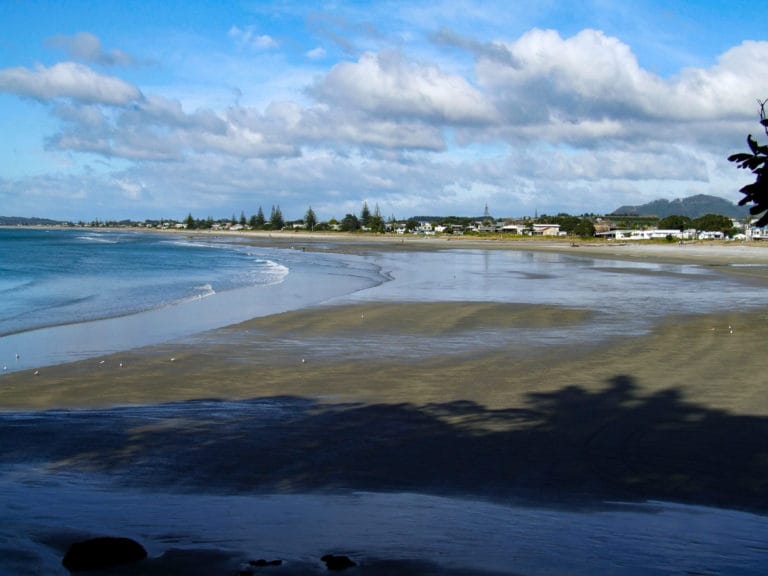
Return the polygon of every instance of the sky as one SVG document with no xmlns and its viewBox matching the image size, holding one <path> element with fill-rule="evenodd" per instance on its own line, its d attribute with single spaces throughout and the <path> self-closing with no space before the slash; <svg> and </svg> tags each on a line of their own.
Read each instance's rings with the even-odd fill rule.
<svg viewBox="0 0 768 576">
<path fill-rule="evenodd" d="M 321 221 L 361 211 L 363 202 L 386 217 L 481 215 L 486 207 L 496 217 L 610 212 L 623 205 L 709 193 L 736 202 L 751 176 L 727 161 L 728 154 L 745 151 L 748 132 L 766 140 L 759 122 L 759 101 L 768 98 L 768 49 L 763 11 L 757 3 L 744 1 L 620 0 L 541 0 L 536 2 L 463 0 L 399 1 L 157 1 L 0 0 L 0 214 L 76 221 L 164 218 L 249 216 L 277 205 L 286 219 L 301 219 L 310 206 Z"/>
</svg>

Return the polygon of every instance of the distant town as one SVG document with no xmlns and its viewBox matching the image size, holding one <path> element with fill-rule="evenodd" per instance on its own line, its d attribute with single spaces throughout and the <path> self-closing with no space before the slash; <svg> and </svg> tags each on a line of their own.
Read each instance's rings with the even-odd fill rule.
<svg viewBox="0 0 768 576">
<path fill-rule="evenodd" d="M 383 218 L 377 205 L 371 210 L 367 203 L 363 202 L 359 213 L 347 213 L 340 219 L 319 220 L 310 206 L 301 219 L 286 220 L 279 205 L 273 205 L 267 215 L 260 205 L 255 214 L 246 217 L 245 211 L 227 218 L 195 218 L 190 212 L 184 219 L 104 220 L 64 222 L 41 218 L 0 217 L 0 226 L 21 226 L 101 228 L 128 228 L 187 231 L 295 231 L 360 233 L 428 236 L 443 235 L 576 237 L 586 239 L 681 241 L 694 240 L 749 240 L 768 239 L 768 229 L 755 226 L 756 219 L 745 209 L 715 196 L 698 195 L 673 201 L 659 200 L 640 206 L 623 206 L 608 215 L 584 214 L 576 216 L 564 213 L 508 218 L 494 217 L 486 204 L 482 216 L 473 217 L 453 216 L 415 216 L 405 219 Z"/>
<path fill-rule="evenodd" d="M 346 214 L 341 220 L 332 218 L 326 221 L 315 221 L 310 209 L 302 220 L 283 220 L 277 207 L 268 219 L 257 214 L 249 218 L 244 215 L 223 219 L 196 219 L 190 215 L 182 220 L 169 219 L 121 220 L 64 222 L 39 218 L 0 217 L 0 226 L 62 227 L 83 228 L 123 228 L 186 231 L 308 231 L 432 236 L 439 235 L 511 236 L 570 237 L 584 239 L 595 238 L 630 241 L 639 240 L 681 241 L 686 240 L 757 240 L 768 239 L 768 229 L 753 226 L 754 218 L 736 218 L 715 214 L 709 214 L 696 218 L 675 215 L 663 217 L 625 214 L 575 216 L 563 214 L 515 218 L 495 218 L 487 212 L 481 217 L 443 217 L 431 216 L 411 217 L 405 220 L 385 219 L 375 213 Z"/>
</svg>

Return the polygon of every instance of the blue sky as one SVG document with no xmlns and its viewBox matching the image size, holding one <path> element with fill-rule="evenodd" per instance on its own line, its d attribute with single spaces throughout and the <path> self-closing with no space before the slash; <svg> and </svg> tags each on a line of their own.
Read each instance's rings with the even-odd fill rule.
<svg viewBox="0 0 768 576">
<path fill-rule="evenodd" d="M 752 2 L 614 1 L 481 2 L 469 0 L 414 2 L 185 1 L 103 2 L 0 0 L 0 211 L 0 215 L 35 216 L 74 220 L 142 218 L 227 217 L 279 205 L 286 218 L 301 218 L 310 205 L 322 220 L 359 212 L 364 201 L 388 216 L 481 214 L 486 204 L 495 216 L 612 211 L 621 205 L 707 193 L 738 201 L 738 188 L 750 179 L 725 160 L 729 154 L 743 149 L 747 132 L 759 133 L 757 100 L 768 98 L 768 52 L 762 11 Z"/>
</svg>

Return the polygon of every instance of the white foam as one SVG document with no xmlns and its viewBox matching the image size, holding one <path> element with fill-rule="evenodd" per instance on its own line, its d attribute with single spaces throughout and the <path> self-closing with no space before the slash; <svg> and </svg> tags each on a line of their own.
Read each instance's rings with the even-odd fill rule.
<svg viewBox="0 0 768 576">
<path fill-rule="evenodd" d="M 75 237 L 79 240 L 108 244 L 116 244 L 120 242 L 112 237 L 108 238 L 104 236 L 97 234 L 92 234 L 90 235 L 85 235 Z"/>
<path fill-rule="evenodd" d="M 262 279 L 260 278 L 265 277 L 269 280 L 265 282 L 260 281 L 256 283 L 276 284 L 280 283 L 287 277 L 290 272 L 290 268 L 284 265 L 268 259 L 257 259 L 256 261 L 261 267 L 253 271 L 255 278 Z"/>
</svg>

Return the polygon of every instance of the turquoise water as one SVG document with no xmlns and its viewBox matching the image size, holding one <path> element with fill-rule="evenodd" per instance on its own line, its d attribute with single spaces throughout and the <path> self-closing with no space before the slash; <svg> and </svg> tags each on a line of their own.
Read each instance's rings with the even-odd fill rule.
<svg viewBox="0 0 768 576">
<path fill-rule="evenodd" d="M 0 229 L 0 361 L 4 372 L 47 366 L 168 341 L 268 314 L 303 307 L 384 282 L 376 265 L 335 254 L 310 254 L 295 250 L 252 246 L 235 237 L 200 236 L 63 229 L 48 230 Z"/>
<path fill-rule="evenodd" d="M 71 230 L 0 229 L 0 296 L 2 300 L 0 319 L 0 336 L 44 327 L 125 315 L 202 298 L 241 287 L 280 283 L 288 273 L 288 268 L 264 254 L 228 244 L 196 241 L 180 236 Z"/>
</svg>

